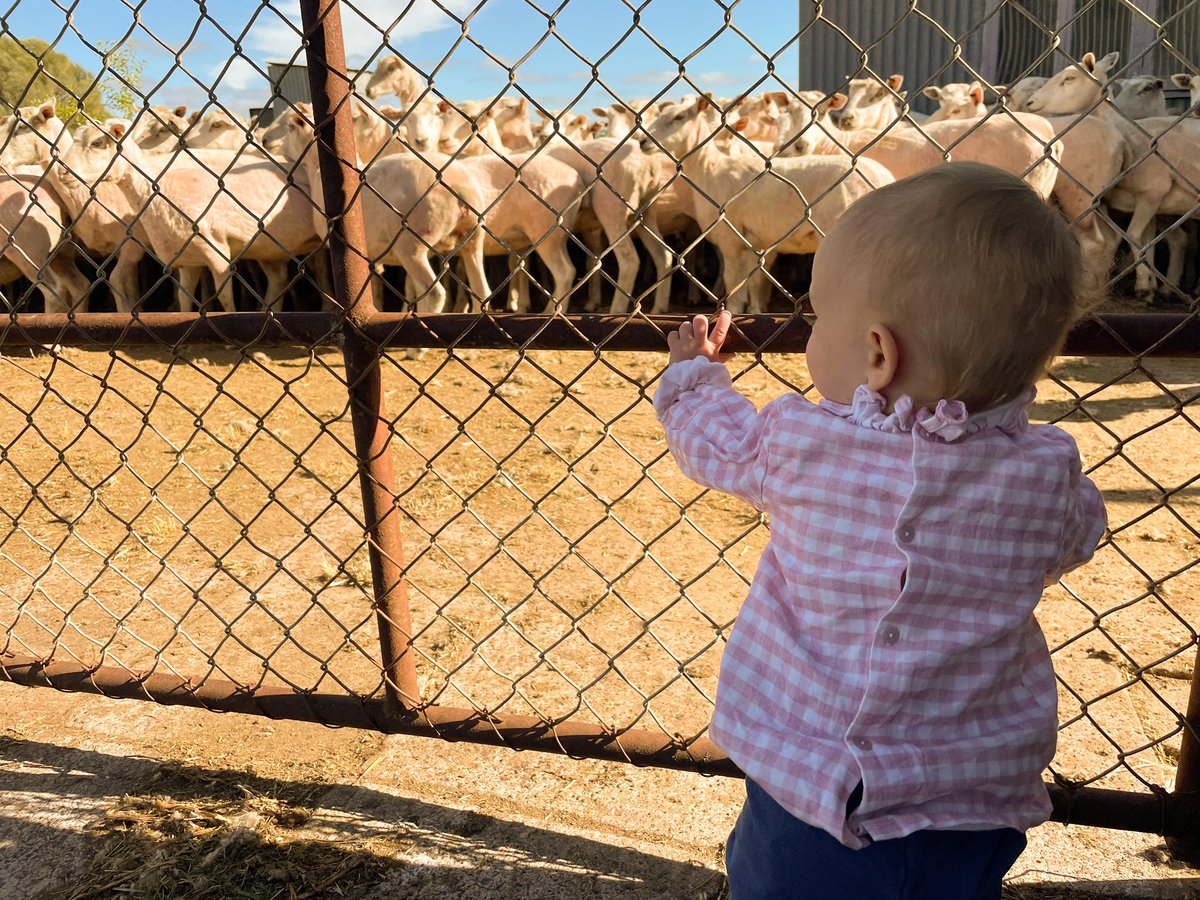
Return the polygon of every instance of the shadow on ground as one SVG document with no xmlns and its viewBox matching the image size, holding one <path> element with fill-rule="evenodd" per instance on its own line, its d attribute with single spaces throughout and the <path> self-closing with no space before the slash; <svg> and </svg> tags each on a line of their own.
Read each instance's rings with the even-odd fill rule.
<svg viewBox="0 0 1200 900">
<path fill-rule="evenodd" d="M 223 770 L 61 747 L 48 743 L 0 740 L 0 896 L 57 900 L 110 897 L 252 897 L 259 898 L 374 897 L 566 898 L 584 897 L 692 897 L 705 895 L 719 877 L 711 870 L 576 835 L 394 795 L 375 787 L 263 778 L 249 771 Z"/>
</svg>

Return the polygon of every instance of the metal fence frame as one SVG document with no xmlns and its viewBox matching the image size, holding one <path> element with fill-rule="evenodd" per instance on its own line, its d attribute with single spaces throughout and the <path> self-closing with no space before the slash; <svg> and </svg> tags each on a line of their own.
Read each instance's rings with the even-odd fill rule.
<svg viewBox="0 0 1200 900">
<path fill-rule="evenodd" d="M 380 349 L 425 347 L 555 349 L 586 351 L 665 349 L 665 332 L 679 323 L 679 316 L 416 315 L 378 312 L 370 302 L 363 222 L 354 186 L 359 176 L 349 161 L 355 158 L 338 0 L 301 0 L 331 248 L 337 313 L 255 313 L 13 314 L 0 324 L 0 348 L 234 343 L 247 347 L 292 344 L 340 347 L 344 357 L 365 522 L 368 527 L 373 592 L 385 679 L 385 697 L 369 698 L 246 685 L 208 677 L 200 679 L 0 654 L 0 679 L 14 683 L 227 711 L 534 750 L 732 776 L 741 774 L 709 738 L 687 739 L 642 729 L 613 730 L 562 719 L 494 715 L 490 711 L 420 704 L 405 584 L 405 560 L 390 449 L 391 432 L 381 385 Z M 1200 658 L 1193 674 L 1174 791 L 1136 793 L 1048 782 L 1054 821 L 1162 834 L 1177 857 L 1200 864 Z M 1071 334 L 1065 353 L 1090 356 L 1200 358 L 1200 323 L 1194 315 L 1100 315 L 1080 324 Z M 799 317 L 761 315 L 738 317 L 729 350 L 780 353 L 803 352 L 809 328 Z"/>
</svg>

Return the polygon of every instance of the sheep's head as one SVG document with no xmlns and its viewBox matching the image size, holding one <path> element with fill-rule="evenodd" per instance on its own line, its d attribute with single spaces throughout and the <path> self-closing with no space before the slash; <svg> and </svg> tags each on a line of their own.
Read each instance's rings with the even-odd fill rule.
<svg viewBox="0 0 1200 900">
<path fill-rule="evenodd" d="M 1175 86 L 1189 90 L 1189 99 L 1191 114 L 1196 117 L 1200 117 L 1200 76 L 1183 73 L 1172 75 L 1172 82 Z"/>
<path fill-rule="evenodd" d="M 714 109 L 709 98 L 703 95 L 680 103 L 667 106 L 643 129 L 647 136 L 640 141 L 642 152 L 650 153 L 665 150 L 679 160 L 698 145 L 711 129 L 707 115 Z"/>
<path fill-rule="evenodd" d="M 101 181 L 120 182 L 127 180 L 137 171 L 145 171 L 145 159 L 140 149 L 131 136 L 131 123 L 125 119 L 111 118 L 98 125 L 90 123 L 79 127 L 74 134 L 74 143 L 63 159 L 64 167 L 84 182 L 94 184 Z"/>
<path fill-rule="evenodd" d="M 897 101 L 897 94 L 903 82 L 903 75 L 893 74 L 883 82 L 870 78 L 862 78 L 852 79 L 849 83 L 844 106 L 837 123 L 845 130 L 852 130 L 872 127 L 883 119 L 894 120 Z"/>
<path fill-rule="evenodd" d="M 782 155 L 808 155 L 814 153 L 817 147 L 828 134 L 824 127 L 830 112 L 844 107 L 847 97 L 841 93 L 827 95 L 820 91 L 807 90 L 797 92 L 796 96 L 788 98 L 788 102 L 782 105 L 776 104 L 775 123 L 777 131 L 775 151 Z"/>
<path fill-rule="evenodd" d="M 57 117 L 56 98 L 50 98 L 40 104 L 16 109 L 13 114 L 0 119 L 0 139 L 2 146 L 0 153 L 0 165 L 7 167 L 23 165 L 40 165 L 44 167 L 64 152 L 70 139 L 63 122 Z"/>
<path fill-rule="evenodd" d="M 296 104 L 293 111 L 282 116 L 285 132 L 282 141 L 282 156 L 292 163 L 303 161 L 315 143 L 315 138 L 311 104 L 301 102 Z"/>
<path fill-rule="evenodd" d="M 977 80 L 970 83 L 955 83 L 942 86 L 929 86 L 922 89 L 923 95 L 938 102 L 940 107 L 928 117 L 928 122 L 976 118 L 986 114 L 986 108 L 983 101 L 984 89 Z"/>
<path fill-rule="evenodd" d="M 376 99 L 390 93 L 395 94 L 406 102 L 412 97 L 407 95 L 408 83 L 416 79 L 415 72 L 398 56 L 393 54 L 381 58 L 363 91 L 368 99 Z"/>
<path fill-rule="evenodd" d="M 1101 102 L 1111 73 L 1119 60 L 1119 53 L 1114 51 L 1097 60 L 1092 52 L 1085 53 L 1078 63 L 1071 64 L 1050 78 L 1029 97 L 1025 104 L 1024 110 L 1043 115 L 1069 115 L 1082 113 L 1094 107 Z"/>
</svg>

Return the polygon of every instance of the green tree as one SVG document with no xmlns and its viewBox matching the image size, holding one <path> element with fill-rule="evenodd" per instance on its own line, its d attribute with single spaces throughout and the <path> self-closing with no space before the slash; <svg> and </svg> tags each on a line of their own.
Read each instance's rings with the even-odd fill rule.
<svg viewBox="0 0 1200 900">
<path fill-rule="evenodd" d="M 101 41 L 97 46 L 105 55 L 105 73 L 100 83 L 104 104 L 118 115 L 132 119 L 143 106 L 141 91 L 144 61 L 134 53 L 136 43 L 132 41 L 121 44 L 115 42 Z"/>
<path fill-rule="evenodd" d="M 15 107 L 32 105 L 52 96 L 58 97 L 58 115 L 67 123 L 75 117 L 80 107 L 92 117 L 102 119 L 109 115 L 104 105 L 100 88 L 93 74 L 64 54 L 52 49 L 47 42 L 36 38 L 18 39 L 9 34 L 0 34 L 0 112 L 7 114 Z"/>
</svg>

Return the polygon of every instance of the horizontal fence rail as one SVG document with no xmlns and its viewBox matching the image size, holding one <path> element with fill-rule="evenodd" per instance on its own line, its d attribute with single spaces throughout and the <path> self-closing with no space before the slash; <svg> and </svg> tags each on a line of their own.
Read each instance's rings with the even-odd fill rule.
<svg viewBox="0 0 1200 900">
<path fill-rule="evenodd" d="M 1195 458 L 1199 358 L 1200 62 L 1195 3 L 941 3 L 797 3 L 797 14 L 733 5 L 650 0 L 615 26 L 573 0 L 553 12 L 513 3 L 501 28 L 492 2 L 427 4 L 383 15 L 375 3 L 303 0 L 298 15 L 268 3 L 233 16 L 198 8 L 188 31 L 144 8 L 115 28 L 85 10 L 18 0 L 0 33 L 0 286 L 0 469 L 0 679 L 24 685 L 739 776 L 707 734 L 721 653 L 767 536 L 759 513 L 687 482 L 672 462 L 648 404 L 663 368 L 666 334 L 692 314 L 733 311 L 731 374 L 755 403 L 812 387 L 805 359 L 811 255 L 853 197 L 951 158 L 992 162 L 1021 177 L 1072 224 L 1095 298 L 1040 390 L 1032 415 L 1069 430 L 1109 505 L 1110 528 L 1093 562 L 1049 588 L 1038 610 L 1059 678 L 1060 750 L 1046 777 L 1055 820 L 1163 834 L 1181 859 L 1200 860 L 1200 689 L 1196 677 L 1200 525 Z M 260 84 L 252 115 L 239 84 Z"/>
</svg>

